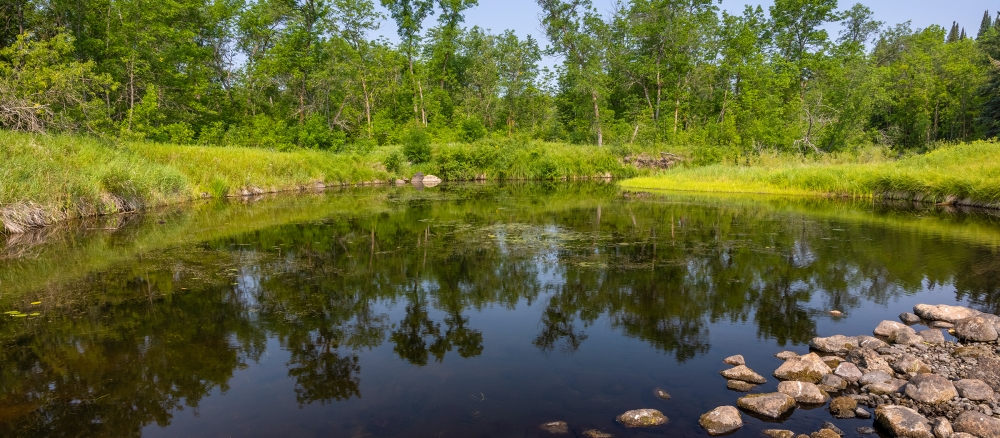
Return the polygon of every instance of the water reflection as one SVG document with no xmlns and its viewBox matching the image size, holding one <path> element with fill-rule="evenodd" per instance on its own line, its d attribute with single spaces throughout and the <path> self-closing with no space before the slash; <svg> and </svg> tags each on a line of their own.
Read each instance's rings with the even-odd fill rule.
<svg viewBox="0 0 1000 438">
<path fill-rule="evenodd" d="M 316 217 L 138 252 L 136 259 L 90 271 L 86 276 L 3 299 L 7 308 L 38 309 L 42 317 L 0 319 L 0 434 L 7 436 L 139 436 L 146 425 L 168 426 L 179 411 L 199 409 L 199 402 L 211 392 L 226 393 L 235 372 L 259 363 L 271 338 L 289 355 L 285 366 L 298 406 L 362 399 L 363 354 L 387 344 L 398 360 L 414 367 L 479 357 L 490 347 L 484 332 L 505 332 L 504 323 L 477 325 L 470 316 L 497 307 L 522 316 L 525 307 L 538 309 L 536 335 L 522 340 L 544 355 L 574 355 L 593 333 L 608 330 L 646 343 L 651 353 L 671 355 L 679 365 L 710 352 L 714 329 L 723 323 L 751 324 L 758 338 L 780 346 L 804 344 L 817 333 L 817 323 L 831 308 L 846 312 L 946 285 L 981 309 L 996 312 L 1000 301 L 1000 259 L 989 239 L 956 238 L 949 227 L 997 227 L 992 218 L 946 218 L 927 223 L 926 213 L 854 213 L 855 206 L 786 204 L 622 198 L 613 186 L 569 186 L 464 187 L 423 191 L 369 192 L 351 200 L 365 207 L 343 211 L 324 210 Z M 407 434 L 406 420 L 383 421 L 373 417 L 365 430 L 379 435 Z M 310 201 L 304 209 L 343 201 L 335 195 Z M 139 224 L 127 232 L 139 240 L 151 225 Z"/>
</svg>

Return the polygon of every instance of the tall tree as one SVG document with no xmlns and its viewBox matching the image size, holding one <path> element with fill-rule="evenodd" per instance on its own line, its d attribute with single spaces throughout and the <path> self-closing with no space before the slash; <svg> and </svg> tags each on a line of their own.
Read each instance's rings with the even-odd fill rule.
<svg viewBox="0 0 1000 438">
<path fill-rule="evenodd" d="M 397 24 L 398 34 L 401 39 L 401 46 L 407 59 L 409 70 L 409 78 L 414 85 L 418 100 L 414 100 L 414 113 L 426 128 L 427 124 L 427 114 L 424 104 L 423 87 L 414 65 L 421 38 L 420 34 L 424 19 L 433 13 L 433 0 L 380 0 L 381 4 L 389 10 L 391 16 Z"/>
<path fill-rule="evenodd" d="M 992 20 L 988 10 L 986 10 L 982 19 L 981 24 L 976 39 L 978 40 L 984 37 L 990 29 L 992 24 Z"/>
</svg>

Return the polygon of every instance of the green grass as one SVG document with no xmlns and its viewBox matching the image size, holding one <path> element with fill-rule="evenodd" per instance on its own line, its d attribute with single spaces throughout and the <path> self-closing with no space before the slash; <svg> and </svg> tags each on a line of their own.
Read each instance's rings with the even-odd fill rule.
<svg viewBox="0 0 1000 438">
<path fill-rule="evenodd" d="M 844 162 L 833 157 L 822 160 L 807 160 L 785 157 L 765 157 L 745 166 L 725 165 L 679 168 L 653 176 L 630 179 L 620 183 L 623 188 L 634 190 L 662 190 L 800 195 L 842 196 L 862 198 L 873 197 L 931 202 L 948 202 L 966 205 L 994 207 L 1000 206 L 1000 142 L 974 142 L 966 144 L 945 146 L 926 154 L 890 159 L 876 154 L 859 162 Z"/>
<path fill-rule="evenodd" d="M 385 146 L 365 154 L 305 150 L 288 152 L 249 148 L 189 146 L 138 142 L 120 142 L 77 136 L 28 134 L 0 131 L 0 221 L 5 231 L 17 233 L 70 218 L 94 216 L 201 199 L 293 190 L 324 185 L 372 184 L 407 178 L 417 172 L 437 175 L 446 180 L 547 180 L 604 177 L 634 177 L 640 172 L 621 163 L 620 151 L 592 146 L 494 140 L 468 144 L 435 145 L 430 162 L 412 165 L 404 160 L 387 170 L 390 157 L 401 157 L 401 146 Z"/>
</svg>

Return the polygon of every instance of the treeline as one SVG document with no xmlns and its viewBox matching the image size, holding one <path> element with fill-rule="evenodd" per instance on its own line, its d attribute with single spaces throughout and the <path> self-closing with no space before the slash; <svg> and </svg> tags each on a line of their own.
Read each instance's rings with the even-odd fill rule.
<svg viewBox="0 0 1000 438">
<path fill-rule="evenodd" d="M 385 18 L 370 0 L 6 0 L 0 6 L 0 127 L 14 130 L 82 133 L 106 137 L 214 145 L 367 151 L 380 144 L 475 141 L 488 136 L 598 144 L 663 144 L 688 146 L 707 161 L 765 150 L 822 154 L 872 144 L 917 151 L 941 141 L 963 141 L 996 136 L 1000 131 L 1000 58 L 1000 19 L 986 13 L 974 37 L 958 25 L 914 29 L 907 23 L 886 27 L 861 3 L 842 10 L 835 0 L 778 0 L 768 9 L 749 7 L 739 16 L 720 11 L 712 0 L 625 0 L 603 16 L 586 0 L 537 0 L 548 42 L 464 25 L 464 15 L 478 0 L 379 0 L 397 26 L 399 44 L 373 36 Z M 544 54 L 557 55 L 561 63 L 552 72 L 539 66 Z"/>
</svg>

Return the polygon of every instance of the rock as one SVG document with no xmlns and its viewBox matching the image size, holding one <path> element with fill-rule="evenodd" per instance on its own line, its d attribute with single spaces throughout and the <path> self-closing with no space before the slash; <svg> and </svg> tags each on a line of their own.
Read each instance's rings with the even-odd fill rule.
<svg viewBox="0 0 1000 438">
<path fill-rule="evenodd" d="M 590 429 L 583 432 L 582 434 L 584 438 L 613 438 L 613 435 L 600 431 L 594 429 Z"/>
<path fill-rule="evenodd" d="M 848 361 L 852 362 L 865 372 L 883 371 L 890 374 L 894 372 L 886 360 L 883 358 L 874 350 L 866 348 L 859 348 L 848 353 L 847 356 Z"/>
<path fill-rule="evenodd" d="M 666 416 L 659 411 L 654 409 L 640 409 L 628 411 L 617 417 L 618 421 L 628 428 L 657 426 L 666 424 L 668 420 Z"/>
<path fill-rule="evenodd" d="M 944 403 L 958 396 L 958 393 L 951 381 L 942 376 L 934 374 L 925 373 L 914 376 L 909 382 L 904 389 L 905 394 L 914 400 L 922 403 L 931 404 Z"/>
<path fill-rule="evenodd" d="M 425 175 L 422 181 L 423 185 L 427 187 L 433 187 L 441 183 L 442 181 L 440 178 L 434 175 Z"/>
<path fill-rule="evenodd" d="M 810 342 L 810 347 L 816 350 L 827 353 L 845 353 L 849 350 L 860 347 L 856 337 L 851 337 L 840 335 L 835 335 L 826 338 L 818 337 L 813 338 Z"/>
<path fill-rule="evenodd" d="M 826 365 L 832 369 L 835 369 L 843 360 L 837 356 L 824 356 L 820 358 Z"/>
<path fill-rule="evenodd" d="M 820 388 L 826 391 L 839 391 L 844 390 L 848 386 L 848 382 L 842 378 L 833 374 L 826 374 L 821 380 L 819 384 Z"/>
<path fill-rule="evenodd" d="M 824 422 L 821 428 L 821 430 L 829 430 L 834 432 L 835 434 L 839 436 L 843 436 L 844 432 L 831 422 Z"/>
<path fill-rule="evenodd" d="M 905 312 L 899 315 L 899 319 L 905 324 L 910 325 L 917 324 L 921 322 L 921 318 L 913 313 Z"/>
<path fill-rule="evenodd" d="M 993 321 L 982 316 L 974 316 L 957 321 L 954 328 L 956 337 L 965 341 L 984 342 L 992 342 L 998 340 L 998 333 Z"/>
<path fill-rule="evenodd" d="M 795 353 L 790 351 L 783 351 L 776 354 L 774 356 L 783 361 L 791 358 L 798 357 L 798 354 Z"/>
<path fill-rule="evenodd" d="M 955 323 L 960 320 L 972 317 L 978 315 L 980 312 L 965 307 L 945 305 L 935 305 L 919 304 L 914 307 L 914 313 L 924 320 L 933 321 L 942 321 L 951 323 Z"/>
<path fill-rule="evenodd" d="M 418 172 L 410 178 L 410 182 L 413 184 L 418 184 L 422 182 L 424 178 L 424 174 L 422 172 Z"/>
<path fill-rule="evenodd" d="M 855 415 L 857 418 L 864 419 L 868 419 L 872 417 L 872 414 L 868 411 L 862 407 L 858 406 L 855 410 Z"/>
<path fill-rule="evenodd" d="M 874 428 L 870 427 L 859 427 L 855 430 L 860 434 L 865 435 L 873 435 L 877 433 L 877 432 Z"/>
<path fill-rule="evenodd" d="M 790 380 L 814 383 L 820 382 L 823 376 L 832 372 L 829 366 L 824 363 L 817 354 L 811 353 L 806 355 L 788 359 L 775 371 L 773 375 L 782 380 Z"/>
<path fill-rule="evenodd" d="M 850 397 L 842 396 L 833 399 L 830 404 L 830 411 L 835 417 L 843 419 L 855 417 L 855 411 L 857 407 L 857 402 Z"/>
<path fill-rule="evenodd" d="M 898 393 L 901 387 L 888 382 L 884 382 L 882 383 L 876 383 L 868 385 L 862 388 L 862 390 L 871 394 L 880 395 L 884 395 Z"/>
<path fill-rule="evenodd" d="M 875 412 L 876 421 L 892 433 L 893 436 L 904 438 L 934 438 L 931 426 L 929 420 L 912 409 L 903 406 L 883 405 L 877 408 Z"/>
<path fill-rule="evenodd" d="M 778 384 L 778 392 L 785 394 L 793 398 L 796 402 L 808 404 L 822 404 L 829 400 L 830 396 L 812 383 L 795 381 L 785 381 Z"/>
<path fill-rule="evenodd" d="M 936 438 L 950 438 L 954 432 L 951 424 L 949 420 L 945 417 L 941 417 L 934 420 L 932 427 L 932 431 L 935 437 Z"/>
<path fill-rule="evenodd" d="M 833 316 L 836 317 L 843 316 L 843 312 L 842 312 L 838 310 L 830 310 L 828 313 Z"/>
<path fill-rule="evenodd" d="M 745 361 L 743 355 L 734 355 L 724 359 L 724 363 L 735 366 L 745 365 Z"/>
<path fill-rule="evenodd" d="M 848 362 L 843 362 L 834 370 L 834 374 L 848 381 L 853 383 L 858 381 L 864 374 L 859 370 L 857 366 L 852 363 Z"/>
<path fill-rule="evenodd" d="M 981 380 L 971 379 L 964 379 L 954 382 L 954 385 L 958 393 L 962 398 L 966 398 L 972 401 L 992 401 L 995 393 L 990 386 Z"/>
<path fill-rule="evenodd" d="M 898 322 L 885 320 L 880 323 L 874 330 L 874 334 L 877 336 L 883 336 L 881 337 L 891 338 L 894 333 L 898 330 L 908 328 L 908 326 L 904 324 Z"/>
<path fill-rule="evenodd" d="M 864 374 L 858 381 L 861 386 L 877 383 L 883 383 L 892 380 L 892 376 L 886 372 L 882 371 L 875 371 Z"/>
<path fill-rule="evenodd" d="M 539 426 L 540 429 L 551 434 L 569 434 L 569 428 L 567 423 L 562 421 L 557 421 L 555 422 L 545 423 Z"/>
<path fill-rule="evenodd" d="M 872 336 L 861 335 L 856 337 L 859 344 L 859 348 L 866 348 L 874 350 L 879 350 L 877 349 L 887 347 L 890 345 L 882 340 Z"/>
<path fill-rule="evenodd" d="M 899 345 L 912 346 L 922 344 L 925 340 L 920 336 L 918 335 L 916 331 L 908 327 L 904 330 L 897 330 L 893 337 L 893 342 Z"/>
<path fill-rule="evenodd" d="M 795 407 L 795 400 L 791 397 L 785 394 L 779 393 L 769 393 L 767 394 L 752 394 L 739 398 L 737 404 L 739 407 L 769 418 L 779 418 Z"/>
<path fill-rule="evenodd" d="M 821 430 L 810 435 L 810 438 L 840 438 L 840 435 L 829 429 L 821 429 Z"/>
<path fill-rule="evenodd" d="M 730 406 L 722 406 L 716 408 L 700 417 L 699 424 L 711 435 L 721 435 L 733 432 L 741 428 L 743 424 L 740 412 L 737 408 Z"/>
<path fill-rule="evenodd" d="M 931 371 L 929 367 L 912 354 L 904 354 L 899 357 L 892 365 L 893 370 L 903 374 L 910 373 L 930 373 Z"/>
<path fill-rule="evenodd" d="M 986 356 L 977 358 L 978 366 L 968 370 L 967 378 L 976 379 L 986 382 L 996 392 L 1000 392 L 1000 359 Z"/>
<path fill-rule="evenodd" d="M 763 434 L 768 436 L 772 438 L 795 438 L 795 433 L 789 430 L 771 429 L 763 430 Z"/>
<path fill-rule="evenodd" d="M 942 321 L 937 321 L 930 323 L 930 327 L 942 329 L 949 329 L 954 328 L 954 324 Z"/>
<path fill-rule="evenodd" d="M 406 181 L 400 179 L 396 179 L 395 181 L 394 179 L 394 185 L 399 186 L 405 185 Z"/>
<path fill-rule="evenodd" d="M 958 433 L 953 433 L 950 438 L 978 438 L 973 435 L 967 433 L 961 432 L 956 432 Z"/>
<path fill-rule="evenodd" d="M 750 383 L 736 380 L 729 380 L 727 383 L 727 388 L 733 390 L 741 392 L 749 392 L 758 385 Z"/>
<path fill-rule="evenodd" d="M 766 383 L 766 379 L 749 368 L 744 365 L 740 365 L 733 368 L 719 372 L 722 376 L 729 380 L 737 380 L 757 384 L 761 384 Z"/>
<path fill-rule="evenodd" d="M 1000 419 L 989 417 L 979 412 L 973 411 L 965 411 L 958 416 L 953 423 L 954 432 L 967 433 L 980 438 L 1000 438 Z M 956 436 L 952 434 L 952 438 Z"/>
<path fill-rule="evenodd" d="M 918 332 L 918 335 L 923 338 L 924 342 L 930 344 L 936 345 L 945 343 L 945 337 L 940 329 L 929 329 Z"/>
</svg>

